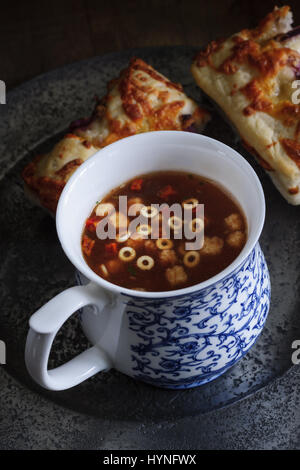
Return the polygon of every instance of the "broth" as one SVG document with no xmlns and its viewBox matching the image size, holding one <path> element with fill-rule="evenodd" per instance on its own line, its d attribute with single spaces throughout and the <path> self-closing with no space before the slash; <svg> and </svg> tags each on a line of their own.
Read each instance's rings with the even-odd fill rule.
<svg viewBox="0 0 300 470">
<path fill-rule="evenodd" d="M 214 276 L 230 265 L 239 254 L 246 242 L 247 234 L 246 218 L 238 204 L 229 193 L 215 182 L 194 174 L 172 171 L 162 171 L 139 176 L 114 189 L 98 203 L 86 221 L 82 237 L 82 249 L 85 260 L 89 266 L 96 274 L 109 281 L 125 288 L 148 291 L 166 291 L 183 288 L 200 283 Z M 178 204 L 182 207 L 185 200 L 184 207 L 195 212 L 195 203 L 204 204 L 204 244 L 202 248 L 191 252 L 185 249 L 186 239 L 175 239 L 175 223 L 182 224 L 177 219 L 167 218 L 171 233 L 167 237 L 161 224 L 159 230 L 160 239 L 142 238 L 150 229 L 152 217 L 162 217 L 148 206 L 156 204 Z M 134 204 L 140 204 L 146 221 L 140 231 L 129 237 L 124 234 L 128 225 L 137 216 L 127 216 L 122 211 L 114 220 L 110 213 L 112 206 L 118 211 L 119 196 L 127 196 L 126 210 Z M 105 217 L 113 221 L 116 228 L 116 238 L 102 240 L 97 237 L 97 226 Z"/>
</svg>

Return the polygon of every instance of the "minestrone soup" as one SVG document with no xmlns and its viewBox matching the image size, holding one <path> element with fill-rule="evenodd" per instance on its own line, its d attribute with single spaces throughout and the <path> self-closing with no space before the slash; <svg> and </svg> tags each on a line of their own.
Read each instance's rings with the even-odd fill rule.
<svg viewBox="0 0 300 470">
<path fill-rule="evenodd" d="M 97 202 L 92 212 L 86 221 L 82 237 L 82 251 L 87 264 L 96 274 L 113 283 L 126 288 L 143 291 L 166 291 L 183 288 L 205 281 L 223 270 L 238 256 L 246 242 L 247 234 L 247 226 L 245 217 L 239 205 L 227 191 L 214 182 L 200 176 L 183 172 L 163 171 L 139 176 L 114 189 L 100 201 Z M 191 231 L 197 233 L 203 231 L 204 243 L 199 249 L 187 249 L 184 227 L 187 222 Z M 104 226 L 114 227 L 113 238 L 104 238 L 99 232 L 99 228 Z M 174 204 L 183 209 L 181 215 L 166 210 Z M 199 218 L 197 209 L 203 203 L 204 215 Z M 139 220 L 134 232 L 129 229 L 138 216 Z M 121 207 L 120 196 L 126 196 Z M 188 222 L 184 219 L 184 214 L 189 214 Z"/>
</svg>

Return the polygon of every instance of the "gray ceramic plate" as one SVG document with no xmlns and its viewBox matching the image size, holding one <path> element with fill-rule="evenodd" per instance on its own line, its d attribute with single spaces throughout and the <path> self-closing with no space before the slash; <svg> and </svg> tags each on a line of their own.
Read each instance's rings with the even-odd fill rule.
<svg viewBox="0 0 300 470">
<path fill-rule="evenodd" d="M 56 142 L 70 121 L 89 114 L 93 106 L 93 95 L 103 95 L 108 80 L 116 76 L 133 55 L 139 56 L 175 81 L 181 82 L 187 93 L 200 102 L 200 92 L 194 84 L 189 69 L 196 48 L 172 47 L 129 51 L 94 58 L 59 69 L 31 81 L 10 93 L 6 106 L 0 106 L 0 169 L 1 173 L 0 192 L 1 261 L 0 266 L 1 290 L 0 337 L 7 342 L 7 371 L 26 386 L 56 402 L 72 409 L 111 420 L 161 420 L 203 413 L 232 403 L 254 392 L 284 373 L 291 367 L 291 342 L 300 336 L 299 308 L 300 304 L 299 273 L 300 223 L 299 208 L 288 205 L 276 190 L 260 168 L 238 143 L 231 128 L 214 111 L 214 117 L 206 131 L 207 135 L 222 141 L 238 150 L 253 165 L 263 184 L 267 203 L 267 216 L 261 242 L 270 270 L 272 285 L 272 305 L 264 331 L 252 349 L 235 367 L 213 382 L 199 388 L 182 391 L 172 391 L 157 389 L 135 381 L 114 371 L 100 374 L 72 390 L 54 393 L 45 391 L 34 384 L 27 374 L 24 363 L 24 348 L 29 316 L 50 298 L 75 282 L 73 268 L 62 252 L 56 234 L 54 220 L 42 210 L 31 205 L 24 195 L 20 173 L 25 164 L 37 153 L 43 152 Z M 58 365 L 87 347 L 76 316 L 65 324 L 55 341 L 51 366 Z"/>
</svg>

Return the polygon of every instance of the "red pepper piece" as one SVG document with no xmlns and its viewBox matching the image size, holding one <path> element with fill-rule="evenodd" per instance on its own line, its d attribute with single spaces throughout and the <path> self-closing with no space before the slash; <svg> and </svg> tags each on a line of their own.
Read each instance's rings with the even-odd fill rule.
<svg viewBox="0 0 300 470">
<path fill-rule="evenodd" d="M 117 243 L 113 242 L 112 243 L 106 244 L 105 247 L 105 251 L 110 254 L 114 254 L 113 255 L 117 254 Z"/>
<path fill-rule="evenodd" d="M 168 185 L 166 186 L 160 190 L 159 189 L 158 196 L 161 197 L 163 199 L 168 199 L 168 197 L 169 197 L 176 194 L 176 189 L 175 191 L 171 185 Z"/>
<path fill-rule="evenodd" d="M 142 189 L 143 179 L 141 178 L 137 178 L 139 179 L 134 180 L 131 185 L 131 190 L 136 191 L 140 191 Z"/>
<path fill-rule="evenodd" d="M 95 244 L 95 240 L 93 240 L 87 236 L 85 235 L 84 234 L 82 241 L 82 249 L 85 255 L 90 256 L 91 253 L 94 245 Z"/>
<path fill-rule="evenodd" d="M 87 219 L 86 224 L 86 229 L 89 231 L 94 233 L 96 230 L 97 225 L 99 221 L 99 217 L 98 216 L 94 216 Z"/>
</svg>

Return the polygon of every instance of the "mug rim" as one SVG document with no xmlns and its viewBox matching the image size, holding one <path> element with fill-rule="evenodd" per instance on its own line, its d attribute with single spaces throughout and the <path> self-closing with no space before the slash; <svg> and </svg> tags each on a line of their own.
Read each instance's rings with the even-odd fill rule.
<svg viewBox="0 0 300 470">
<path fill-rule="evenodd" d="M 200 134 L 181 131 L 152 131 L 130 136 L 117 141 L 99 150 L 85 161 L 71 176 L 64 188 L 59 199 L 56 215 L 56 227 L 59 240 L 64 251 L 71 263 L 85 276 L 91 281 L 103 288 L 118 294 L 124 294 L 128 296 L 153 299 L 173 297 L 188 295 L 214 285 L 235 271 L 247 258 L 254 248 L 261 234 L 263 228 L 265 217 L 265 199 L 263 189 L 259 179 L 256 173 L 252 167 L 243 156 L 226 144 L 210 137 Z M 105 151 L 109 152 L 112 147 L 120 147 L 120 152 L 122 152 L 122 146 L 127 144 L 130 141 L 155 138 L 161 134 L 172 136 L 176 135 L 180 136 L 184 139 L 190 138 L 195 140 L 195 136 L 200 142 L 216 143 L 223 149 L 225 157 L 238 162 L 238 166 L 251 178 L 251 184 L 255 185 L 259 201 L 260 211 L 258 221 L 254 229 L 254 235 L 251 244 L 248 238 L 244 247 L 237 257 L 224 269 L 212 277 L 204 281 L 185 288 L 165 291 L 140 291 L 123 287 L 112 283 L 99 276 L 89 267 L 87 263 L 81 263 L 69 247 L 64 235 L 63 226 L 64 219 L 63 215 L 64 209 L 64 205 L 71 187 L 73 188 L 82 172 L 86 172 L 96 159 L 101 158 L 105 158 Z"/>
</svg>

